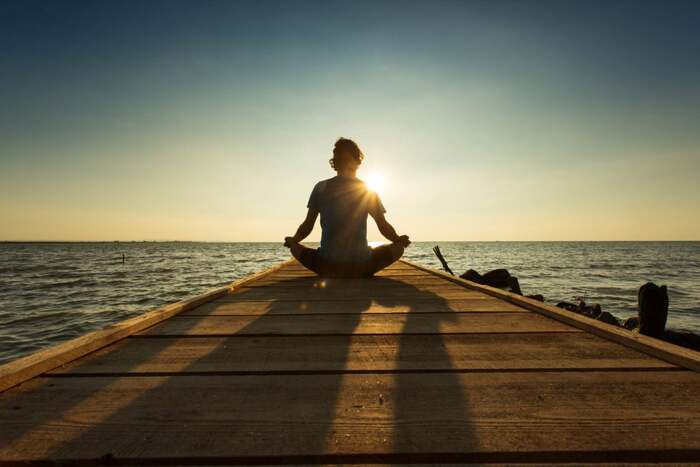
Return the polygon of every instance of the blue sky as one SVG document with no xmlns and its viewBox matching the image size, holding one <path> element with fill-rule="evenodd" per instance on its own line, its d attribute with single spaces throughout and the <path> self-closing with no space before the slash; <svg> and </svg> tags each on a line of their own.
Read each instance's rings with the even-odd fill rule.
<svg viewBox="0 0 700 467">
<path fill-rule="evenodd" d="M 700 2 L 585 1 L 393 2 L 134 2 L 21 2 L 0 4 L 0 191 L 1 239 L 69 240 L 156 239 L 205 240 L 277 240 L 292 233 L 303 217 L 309 193 L 315 181 L 332 176 L 327 163 L 334 140 L 340 136 L 355 138 L 368 157 L 358 176 L 384 177 L 383 201 L 396 228 L 418 240 L 567 240 L 700 239 L 698 172 L 700 168 Z"/>
</svg>

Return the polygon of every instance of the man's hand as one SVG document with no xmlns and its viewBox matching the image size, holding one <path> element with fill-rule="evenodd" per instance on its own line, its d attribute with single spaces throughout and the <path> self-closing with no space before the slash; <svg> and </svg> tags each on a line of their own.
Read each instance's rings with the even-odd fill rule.
<svg viewBox="0 0 700 467">
<path fill-rule="evenodd" d="M 399 236 L 396 242 L 405 248 L 409 246 L 411 242 L 410 243 L 409 236 L 407 235 L 402 235 L 400 236 Z"/>
<path fill-rule="evenodd" d="M 294 237 L 291 237 L 287 236 L 286 238 L 285 236 L 284 246 L 288 248 L 290 248 L 292 243 L 298 243 Z"/>
</svg>

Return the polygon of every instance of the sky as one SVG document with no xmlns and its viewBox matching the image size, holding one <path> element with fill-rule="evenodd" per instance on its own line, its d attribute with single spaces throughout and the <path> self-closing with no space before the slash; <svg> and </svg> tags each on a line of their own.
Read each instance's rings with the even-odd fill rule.
<svg viewBox="0 0 700 467">
<path fill-rule="evenodd" d="M 360 1 L 111 1 L 1 1 L 0 7 L 0 240 L 141 240 L 278 241 L 293 233 L 305 216 L 307 199 L 315 182 L 334 175 L 328 163 L 335 139 L 342 136 L 357 140 L 366 157 L 357 176 L 384 181 L 378 189 L 391 224 L 414 240 L 700 240 L 700 2 L 694 1 Z M 380 240 L 376 227 L 370 225 L 369 240 Z M 318 224 L 309 240 L 321 237 Z"/>
</svg>

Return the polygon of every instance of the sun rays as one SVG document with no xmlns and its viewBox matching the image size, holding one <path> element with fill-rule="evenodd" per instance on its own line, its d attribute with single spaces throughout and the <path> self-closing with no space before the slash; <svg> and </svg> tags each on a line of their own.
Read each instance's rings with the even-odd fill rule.
<svg viewBox="0 0 700 467">
<path fill-rule="evenodd" d="M 381 195 L 385 193 L 386 187 L 386 178 L 380 173 L 376 172 L 372 172 L 364 179 L 365 183 L 370 191 L 376 192 Z"/>
</svg>

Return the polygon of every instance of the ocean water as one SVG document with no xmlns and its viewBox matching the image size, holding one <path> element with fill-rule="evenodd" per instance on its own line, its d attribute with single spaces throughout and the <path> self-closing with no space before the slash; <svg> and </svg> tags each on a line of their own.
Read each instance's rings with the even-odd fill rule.
<svg viewBox="0 0 700 467">
<path fill-rule="evenodd" d="M 0 362 L 5 362 L 154 308 L 192 296 L 268 267 L 289 257 L 287 249 L 277 243 L 110 242 L 106 243 L 0 243 Z M 470 268 L 480 272 L 505 267 L 518 277 L 525 294 L 541 293 L 549 303 L 580 298 L 589 303 L 598 303 L 619 318 L 636 315 L 636 295 L 638 287 L 649 280 L 669 287 L 670 309 L 668 328 L 700 332 L 700 242 L 419 242 L 407 248 L 406 259 L 437 269 L 442 267 L 430 249 L 438 243 L 454 272 L 460 274 Z"/>
</svg>

